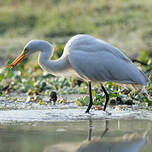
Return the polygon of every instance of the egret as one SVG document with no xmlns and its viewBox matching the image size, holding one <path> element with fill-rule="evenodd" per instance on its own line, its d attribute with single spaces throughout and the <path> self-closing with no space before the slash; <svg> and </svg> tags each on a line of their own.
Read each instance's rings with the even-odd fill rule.
<svg viewBox="0 0 152 152">
<path fill-rule="evenodd" d="M 42 40 L 32 40 L 27 43 L 24 48 L 21 54 L 15 59 L 13 63 L 7 67 L 12 68 L 22 61 L 26 57 L 38 51 L 40 52 L 38 59 L 38 62 L 41 68 L 45 70 L 49 73 L 56 76 L 65 76 L 63 77 L 71 76 L 76 77 L 88 82 L 90 101 L 86 111 L 88 114 L 93 104 L 92 92 L 92 88 L 91 86 L 92 82 L 101 83 L 101 87 L 106 97 L 106 101 L 104 107 L 104 111 L 105 111 L 109 100 L 109 96 L 106 90 L 102 84 L 102 82 L 109 81 L 118 83 L 122 84 L 126 84 L 146 86 L 148 82 L 148 78 L 144 74 L 144 73 L 137 68 L 128 57 L 117 48 L 106 42 L 88 35 L 82 34 L 77 35 L 72 37 L 67 43 L 64 48 L 63 54 L 59 59 L 55 60 L 49 60 L 53 55 L 54 48 L 49 42 Z"/>
</svg>

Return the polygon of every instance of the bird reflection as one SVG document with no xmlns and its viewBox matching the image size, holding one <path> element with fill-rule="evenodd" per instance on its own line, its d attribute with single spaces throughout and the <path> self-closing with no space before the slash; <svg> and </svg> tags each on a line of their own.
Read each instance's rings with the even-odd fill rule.
<svg viewBox="0 0 152 152">
<path fill-rule="evenodd" d="M 46 152 L 140 152 L 143 147 L 147 144 L 148 140 L 148 130 L 143 133 L 143 135 L 140 135 L 136 133 L 128 134 L 126 134 L 120 137 L 110 137 L 110 139 L 107 137 L 105 137 L 108 131 L 110 132 L 109 125 L 109 121 L 107 120 L 105 120 L 105 129 L 101 134 L 99 137 L 92 137 L 93 127 L 93 122 L 91 118 L 90 117 L 89 124 L 88 139 L 80 143 L 67 143 L 57 144 L 53 146 L 49 146 L 43 151 Z"/>
<path fill-rule="evenodd" d="M 89 126 L 88 137 L 88 141 L 91 141 L 92 136 L 92 132 L 93 124 L 91 117 L 90 116 L 89 122 Z M 101 137 L 105 137 L 103 136 L 108 132 L 109 128 L 109 121 L 107 120 L 105 120 L 105 130 L 102 132 Z"/>
</svg>

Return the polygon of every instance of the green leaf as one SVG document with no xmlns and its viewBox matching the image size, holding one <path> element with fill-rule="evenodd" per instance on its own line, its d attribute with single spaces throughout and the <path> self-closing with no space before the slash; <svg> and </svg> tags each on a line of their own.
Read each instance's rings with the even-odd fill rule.
<svg viewBox="0 0 152 152">
<path fill-rule="evenodd" d="M 92 95 L 95 96 L 96 96 L 96 94 L 95 90 L 92 90 Z"/>
<path fill-rule="evenodd" d="M 0 74 L 0 83 L 4 78 L 4 74 Z"/>
<path fill-rule="evenodd" d="M 8 71 L 7 76 L 7 78 L 12 78 L 14 75 L 15 74 L 11 71 Z"/>
<path fill-rule="evenodd" d="M 87 104 L 90 102 L 90 98 L 91 97 L 87 96 L 84 98 L 85 104 L 89 105 Z"/>
<path fill-rule="evenodd" d="M 83 105 L 80 101 L 76 100 L 75 103 L 79 106 L 83 106 Z"/>
</svg>

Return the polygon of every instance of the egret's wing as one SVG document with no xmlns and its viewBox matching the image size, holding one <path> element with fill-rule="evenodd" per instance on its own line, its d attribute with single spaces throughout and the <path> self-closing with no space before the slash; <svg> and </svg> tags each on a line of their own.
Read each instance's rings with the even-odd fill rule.
<svg viewBox="0 0 152 152">
<path fill-rule="evenodd" d="M 79 50 L 75 51 L 71 51 L 71 52 L 68 57 L 70 63 L 73 67 L 79 74 L 79 75 L 85 79 L 91 80 L 94 81 L 111 81 L 115 82 L 122 83 L 139 84 L 146 85 L 148 80 L 147 79 L 143 73 L 129 60 L 125 59 L 120 55 L 120 56 L 113 53 L 113 52 L 105 50 L 98 51 L 90 51 Z"/>
<path fill-rule="evenodd" d="M 77 35 L 71 38 L 66 45 L 64 51 L 63 56 L 65 56 L 74 52 L 76 52 L 80 50 L 83 52 L 87 52 L 89 53 L 94 52 L 99 53 L 105 51 L 103 52 L 108 52 L 119 58 L 123 59 L 129 62 L 132 61 L 129 58 L 118 49 L 110 44 L 102 40 L 94 38 L 94 37 L 88 35 L 80 34 L 78 35 Z"/>
</svg>

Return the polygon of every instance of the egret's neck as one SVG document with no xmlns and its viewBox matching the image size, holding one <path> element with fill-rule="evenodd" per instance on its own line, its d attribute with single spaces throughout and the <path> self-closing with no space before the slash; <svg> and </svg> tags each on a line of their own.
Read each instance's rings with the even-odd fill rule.
<svg viewBox="0 0 152 152">
<path fill-rule="evenodd" d="M 70 67 L 70 63 L 69 65 L 67 58 L 60 58 L 57 60 L 48 60 L 52 57 L 53 53 L 53 48 L 51 49 L 42 50 L 40 51 L 39 60 L 39 64 L 41 67 L 41 68 L 50 73 L 57 76 L 62 74 L 60 73 L 62 72 L 63 74 L 63 71 L 67 71 Z"/>
</svg>

